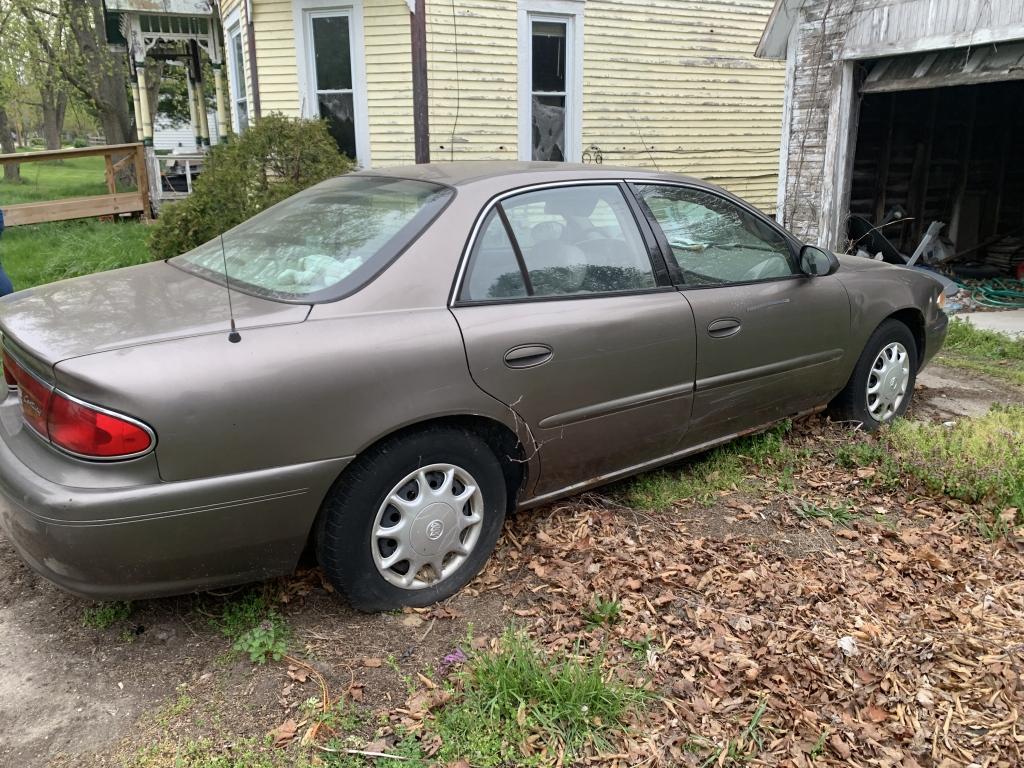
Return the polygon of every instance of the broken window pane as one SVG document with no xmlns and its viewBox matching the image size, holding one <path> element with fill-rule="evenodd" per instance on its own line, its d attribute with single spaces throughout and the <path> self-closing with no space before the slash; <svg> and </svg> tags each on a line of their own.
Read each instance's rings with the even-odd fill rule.
<svg viewBox="0 0 1024 768">
<path fill-rule="evenodd" d="M 533 140 L 532 159 L 542 161 L 565 161 L 565 96 L 534 95 L 532 101 L 532 122 Z"/>
<path fill-rule="evenodd" d="M 566 24 L 561 22 L 541 21 L 534 21 L 532 40 L 532 89 L 536 92 L 564 92 L 566 88 Z"/>
<path fill-rule="evenodd" d="M 351 58 L 349 36 L 349 22 L 346 16 L 312 17 L 313 42 L 316 74 L 317 90 L 347 90 L 352 88 Z"/>
<path fill-rule="evenodd" d="M 340 150 L 350 158 L 356 159 L 356 142 L 353 93 L 326 93 L 318 95 L 318 103 L 319 113 L 327 122 L 328 130 L 335 140 Z"/>
</svg>

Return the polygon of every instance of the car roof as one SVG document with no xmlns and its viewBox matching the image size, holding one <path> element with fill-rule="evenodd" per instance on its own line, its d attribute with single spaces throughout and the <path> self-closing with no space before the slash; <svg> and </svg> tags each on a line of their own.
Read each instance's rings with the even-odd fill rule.
<svg viewBox="0 0 1024 768">
<path fill-rule="evenodd" d="M 536 183 L 562 181 L 624 178 L 681 181 L 710 186 L 701 180 L 676 174 L 598 164 L 585 164 L 519 161 L 457 161 L 398 166 L 362 171 L 362 175 L 386 176 L 432 182 L 457 187 L 482 182 L 493 183 L 503 177 L 508 177 L 510 188 Z"/>
</svg>

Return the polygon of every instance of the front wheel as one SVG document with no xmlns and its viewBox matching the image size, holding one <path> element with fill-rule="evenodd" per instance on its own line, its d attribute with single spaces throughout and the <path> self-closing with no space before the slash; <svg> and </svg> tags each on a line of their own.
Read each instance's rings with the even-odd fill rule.
<svg viewBox="0 0 1024 768">
<path fill-rule="evenodd" d="M 829 406 L 834 420 L 857 422 L 870 432 L 904 414 L 909 406 L 916 379 L 918 352 L 913 334 L 904 323 L 891 319 L 883 322 L 870 337 L 846 386 Z"/>
<path fill-rule="evenodd" d="M 324 502 L 317 539 L 317 556 L 330 581 L 359 609 L 369 611 L 428 605 L 453 595 L 479 572 L 494 548 L 505 517 L 508 497 L 502 467 L 490 447 L 474 433 L 454 427 L 438 426 L 391 439 L 368 451 L 346 470 Z"/>
</svg>

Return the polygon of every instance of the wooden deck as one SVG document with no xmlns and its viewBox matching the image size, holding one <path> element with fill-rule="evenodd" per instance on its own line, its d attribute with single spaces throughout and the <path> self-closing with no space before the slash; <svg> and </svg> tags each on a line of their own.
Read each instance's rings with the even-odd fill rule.
<svg viewBox="0 0 1024 768">
<path fill-rule="evenodd" d="M 141 143 L 133 143 L 21 153 L 0 154 L 0 165 L 11 163 L 26 163 L 101 155 L 105 157 L 105 172 L 108 194 L 2 206 L 5 227 L 101 216 L 139 213 L 145 219 L 150 218 L 150 197 L 144 148 Z M 117 192 L 116 181 L 117 173 L 130 164 L 134 165 L 137 187 L 135 191 Z M 114 156 L 122 156 L 115 163 Z"/>
</svg>

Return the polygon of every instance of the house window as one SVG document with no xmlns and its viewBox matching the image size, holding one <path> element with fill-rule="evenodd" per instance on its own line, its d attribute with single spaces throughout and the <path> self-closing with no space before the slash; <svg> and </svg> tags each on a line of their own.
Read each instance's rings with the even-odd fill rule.
<svg viewBox="0 0 1024 768">
<path fill-rule="evenodd" d="M 580 157 L 582 54 L 582 4 L 567 0 L 522 0 L 520 10 L 520 106 L 520 159 L 547 161 L 578 161 Z"/>
<path fill-rule="evenodd" d="M 232 105 L 233 125 L 235 132 L 241 134 L 248 128 L 248 105 L 245 84 L 245 74 L 241 28 L 239 24 L 230 29 L 228 34 L 229 60 L 229 82 Z"/>
<path fill-rule="evenodd" d="M 356 142 L 351 48 L 349 19 L 347 15 L 311 14 L 310 18 L 316 101 L 319 116 L 325 119 L 329 130 L 342 152 L 351 158 L 356 156 Z"/>
<path fill-rule="evenodd" d="M 566 57 L 567 29 L 569 22 L 563 21 L 531 19 L 532 52 L 531 98 L 532 160 L 565 161 L 567 79 L 566 74 Z"/>
</svg>

